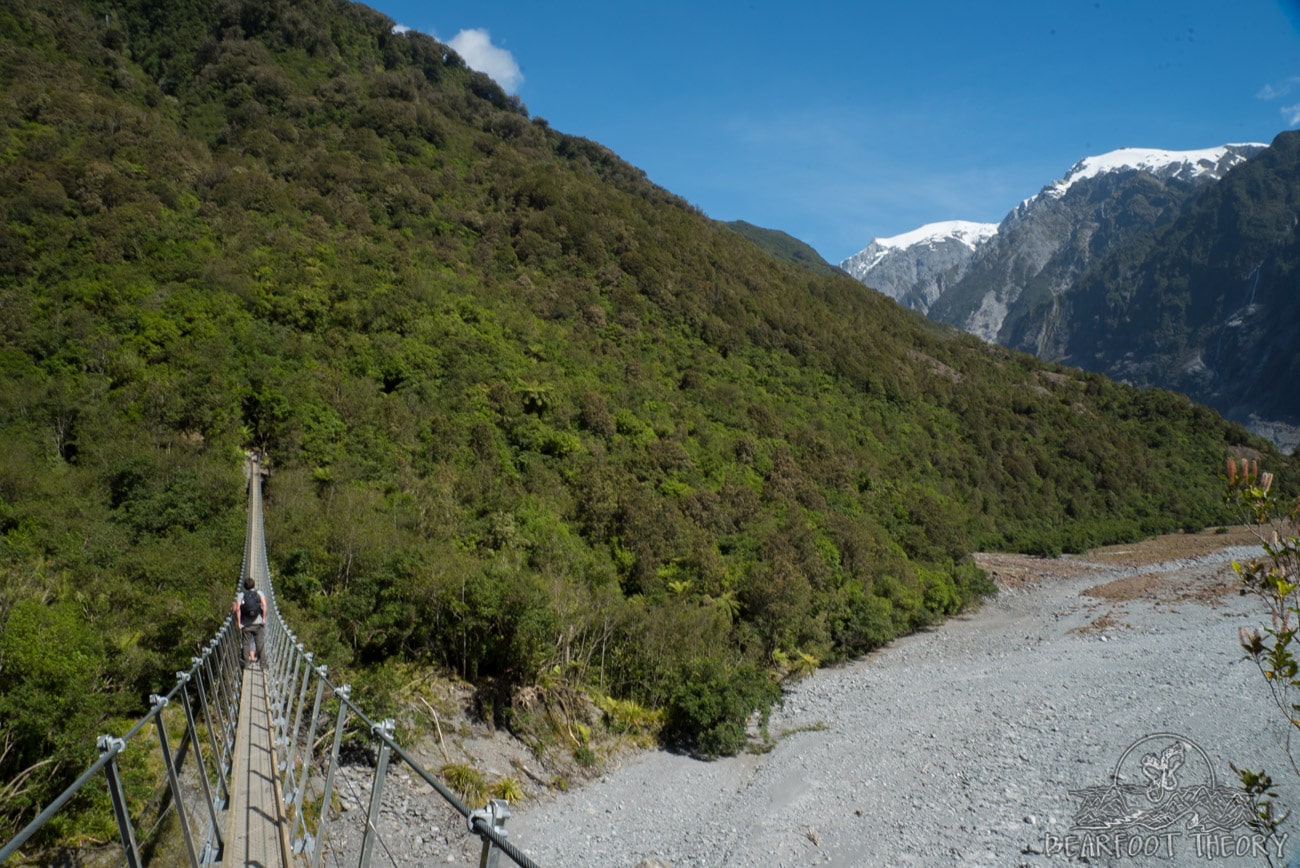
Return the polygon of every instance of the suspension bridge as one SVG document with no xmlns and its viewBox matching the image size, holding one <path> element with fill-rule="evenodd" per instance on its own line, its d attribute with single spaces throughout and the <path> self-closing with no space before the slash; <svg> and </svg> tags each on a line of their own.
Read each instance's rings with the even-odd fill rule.
<svg viewBox="0 0 1300 868">
<path fill-rule="evenodd" d="M 239 586 L 250 576 L 268 600 L 264 631 L 266 656 L 256 667 L 244 667 L 242 641 L 232 612 L 168 693 L 150 696 L 151 710 L 122 736 L 103 735 L 98 739 L 99 759 L 0 850 L 0 863 L 31 864 L 38 855 L 25 849 L 50 819 L 68 808 L 90 787 L 107 787 L 125 865 L 255 866 L 262 868 L 333 865 L 395 865 L 384 835 L 401 833 L 381 822 L 388 768 L 400 760 L 465 819 L 467 833 L 481 838 L 479 868 L 497 868 L 503 855 L 524 868 L 538 867 L 507 838 L 508 805 L 499 799 L 473 810 L 393 740 L 393 720 L 372 721 L 352 697 L 350 685 L 336 685 L 280 617 L 266 553 L 262 513 L 263 463 L 256 454 L 248 460 L 248 520 Z M 368 738 L 373 760 L 367 784 L 347 794 L 348 801 L 364 808 L 351 823 L 340 808 L 340 751 L 346 731 Z M 127 798 L 139 788 L 123 784 L 125 752 L 149 752 L 145 767 L 161 767 L 148 797 Z"/>
</svg>

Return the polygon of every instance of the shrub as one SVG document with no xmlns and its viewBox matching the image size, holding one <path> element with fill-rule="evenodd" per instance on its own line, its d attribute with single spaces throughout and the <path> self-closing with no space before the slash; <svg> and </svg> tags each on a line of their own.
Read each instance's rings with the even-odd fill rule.
<svg viewBox="0 0 1300 868">
<path fill-rule="evenodd" d="M 1300 661 L 1296 653 L 1300 607 L 1300 585 L 1295 580 L 1300 559 L 1300 500 L 1284 498 L 1273 490 L 1274 474 L 1259 471 L 1258 463 L 1240 459 L 1240 464 L 1230 458 L 1227 464 L 1228 496 L 1255 530 L 1265 556 L 1243 563 L 1234 560 L 1233 567 L 1241 582 L 1241 592 L 1255 597 L 1263 606 L 1270 624 L 1258 629 L 1240 628 L 1239 644 L 1259 670 L 1281 717 L 1292 730 L 1300 729 L 1295 698 L 1300 691 Z M 1276 785 L 1267 773 L 1233 766 L 1253 804 L 1249 826 L 1260 836 L 1276 840 L 1290 812 L 1278 812 Z M 1285 748 L 1293 769 L 1297 767 L 1289 732 Z"/>
<path fill-rule="evenodd" d="M 865 652 L 884 645 L 897 635 L 894 625 L 893 607 L 890 601 L 866 590 L 860 582 L 855 581 L 847 584 L 838 592 L 833 603 L 830 620 L 832 636 L 837 646 L 847 655 Z"/>
<path fill-rule="evenodd" d="M 489 791 L 492 798 L 500 799 L 512 804 L 522 800 L 524 796 L 524 791 L 518 779 L 511 776 L 507 776 L 497 780 L 490 786 Z"/>
<path fill-rule="evenodd" d="M 730 756 L 739 753 L 747 745 L 746 724 L 751 714 L 760 713 L 765 723 L 771 707 L 780 699 L 780 690 L 760 668 L 749 662 L 728 666 L 714 659 L 703 659 L 684 666 L 677 686 L 672 692 L 666 711 L 665 740 L 702 757 Z"/>
<path fill-rule="evenodd" d="M 442 767 L 441 774 L 447 785 L 465 801 L 471 805 L 479 805 L 485 802 L 488 794 L 488 787 L 480 772 L 467 764 L 457 763 L 449 763 Z"/>
<path fill-rule="evenodd" d="M 606 727 L 612 732 L 630 737 L 638 744 L 649 746 L 655 743 L 664 724 L 665 715 L 662 710 L 650 709 L 632 700 L 622 700 L 609 697 L 598 697 L 595 701 L 603 713 Z"/>
</svg>

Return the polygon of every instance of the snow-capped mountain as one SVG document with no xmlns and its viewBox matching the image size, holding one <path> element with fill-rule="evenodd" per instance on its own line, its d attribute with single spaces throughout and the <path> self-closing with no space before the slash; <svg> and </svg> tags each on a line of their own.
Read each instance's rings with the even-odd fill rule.
<svg viewBox="0 0 1300 868">
<path fill-rule="evenodd" d="M 1181 392 L 1293 451 L 1300 443 L 1300 341 L 1295 326 L 1300 314 L 1300 132 L 1279 133 L 1269 147 L 1191 199 L 1168 228 L 1113 252 L 1076 280 L 1069 292 L 1054 301 L 1055 312 L 1026 309 L 1024 322 L 1050 324 L 1059 333 L 1053 358 L 1144 387 L 1157 386 Z M 1004 335 L 1014 342 L 1018 330 L 1005 328 Z"/>
<path fill-rule="evenodd" d="M 996 226 L 956 221 L 932 224 L 889 239 L 876 239 L 862 251 L 843 261 L 840 267 L 860 281 L 929 316 L 957 326 L 993 342 L 1006 342 L 1000 335 L 1009 318 L 1014 319 L 1022 297 L 1028 302 L 1061 294 L 1093 260 L 1134 234 L 1148 232 L 1172 220 L 1188 197 L 1266 147 L 1256 142 L 1185 151 L 1139 148 L 1126 148 L 1081 159 L 1062 177 L 1020 203 Z M 1050 334 L 1025 334 L 1023 328 L 1020 348 L 1050 357 Z"/>
<path fill-rule="evenodd" d="M 1127 148 L 1080 160 L 1062 177 L 1018 204 L 960 265 L 960 276 L 952 276 L 954 242 L 936 242 L 930 226 L 892 239 L 879 239 L 840 266 L 871 287 L 887 286 L 895 299 L 928 298 L 927 315 L 1008 347 L 1099 372 L 1143 387 L 1156 386 L 1177 390 L 1291 449 L 1300 443 L 1300 415 L 1294 383 L 1300 382 L 1300 348 L 1291 329 L 1277 324 L 1295 324 L 1300 295 L 1296 284 L 1300 189 L 1300 133 L 1281 133 L 1271 145 L 1244 143 L 1190 151 Z"/>
<path fill-rule="evenodd" d="M 875 239 L 867 248 L 842 262 L 840 267 L 854 277 L 898 301 L 904 306 L 926 313 L 933 302 L 963 275 L 976 251 L 997 232 L 997 224 L 955 220 L 930 224 L 897 236 Z"/>
<path fill-rule="evenodd" d="M 1123 148 L 1100 155 L 1085 158 L 1074 165 L 1064 177 L 1045 187 L 1035 198 L 1046 196 L 1059 199 L 1076 183 L 1109 173 L 1144 172 L 1162 180 L 1177 180 L 1197 183 L 1219 180 L 1230 169 L 1243 162 L 1267 146 L 1257 143 L 1242 143 L 1197 150 L 1179 151 L 1139 148 Z"/>
</svg>

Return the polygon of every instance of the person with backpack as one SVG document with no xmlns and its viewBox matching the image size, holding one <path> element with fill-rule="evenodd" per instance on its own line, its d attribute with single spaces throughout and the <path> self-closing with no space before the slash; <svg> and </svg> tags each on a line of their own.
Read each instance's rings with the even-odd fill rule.
<svg viewBox="0 0 1300 868">
<path fill-rule="evenodd" d="M 243 663 L 245 669 L 255 664 L 260 664 L 264 656 L 264 642 L 263 631 L 267 609 L 266 597 L 256 589 L 253 577 L 247 576 L 243 584 L 244 590 L 237 593 L 234 606 L 236 624 L 242 635 Z"/>
</svg>

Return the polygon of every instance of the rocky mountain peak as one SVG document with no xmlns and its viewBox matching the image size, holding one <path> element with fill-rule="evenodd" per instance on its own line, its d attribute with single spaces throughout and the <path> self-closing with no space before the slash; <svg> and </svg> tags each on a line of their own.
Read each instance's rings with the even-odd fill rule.
<svg viewBox="0 0 1300 868">
<path fill-rule="evenodd" d="M 1268 146 L 1260 143 L 1224 144 L 1210 148 L 1180 151 L 1161 149 L 1128 147 L 1085 158 L 1075 163 L 1064 177 L 1044 187 L 1040 193 L 1025 202 L 1030 202 L 1040 197 L 1061 198 L 1078 183 L 1110 173 L 1145 172 L 1162 180 L 1176 180 L 1196 183 L 1220 180 L 1227 171 L 1245 161 Z"/>
<path fill-rule="evenodd" d="M 896 236 L 874 239 L 868 247 L 840 263 L 840 268 L 907 307 L 924 312 L 950 285 L 961 277 L 977 250 L 997 234 L 998 224 L 955 220 L 929 224 Z"/>
</svg>

